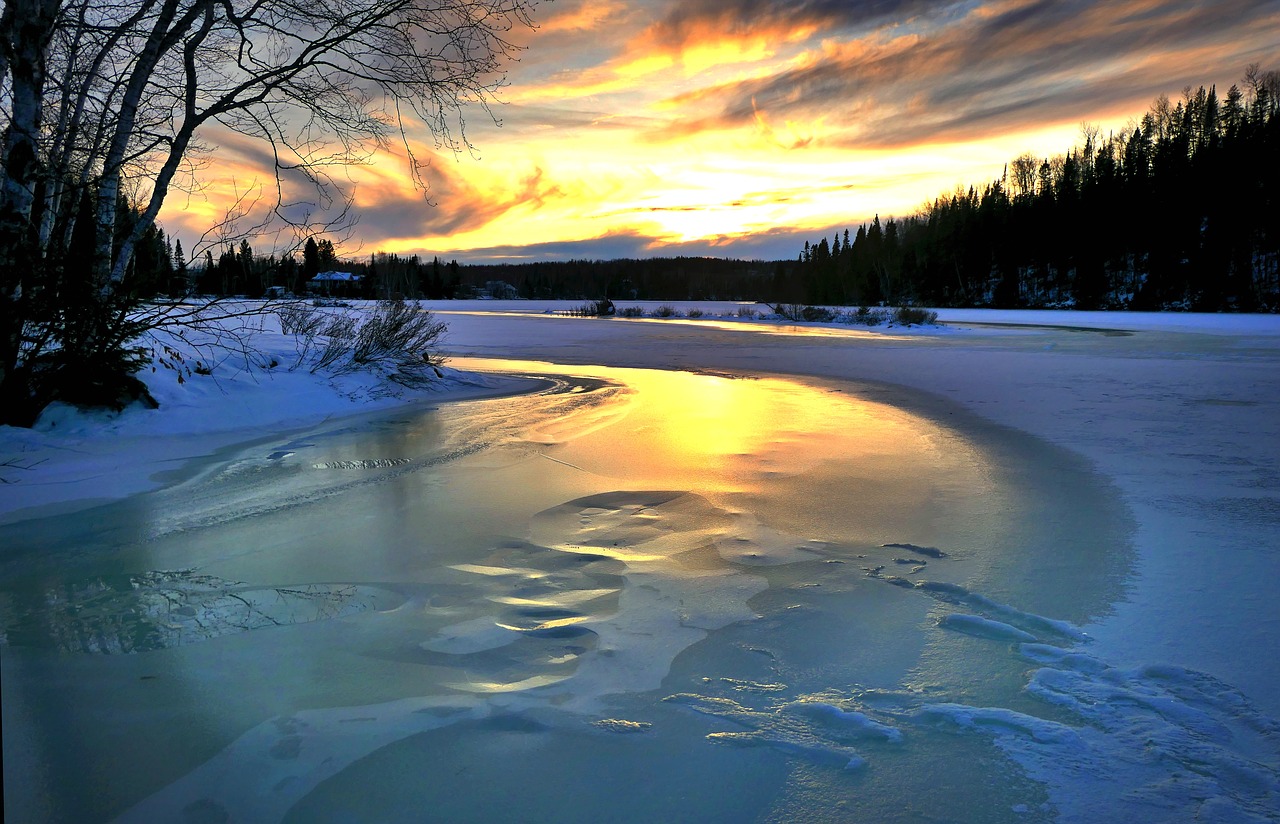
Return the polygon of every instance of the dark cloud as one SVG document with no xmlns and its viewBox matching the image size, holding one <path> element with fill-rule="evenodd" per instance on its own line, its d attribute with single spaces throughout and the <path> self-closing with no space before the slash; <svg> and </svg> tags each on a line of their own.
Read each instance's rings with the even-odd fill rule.
<svg viewBox="0 0 1280 824">
<path fill-rule="evenodd" d="M 602 110 L 577 110 L 544 105 L 514 104 L 497 109 L 502 128 L 515 132 L 534 129 L 572 130 L 589 128 L 603 130 L 642 130 L 655 128 L 660 124 L 656 119 L 612 113 Z M 488 128 L 474 130 L 475 134 L 484 135 L 497 134 Z"/>
<path fill-rule="evenodd" d="M 731 258 L 769 261 L 794 259 L 807 241 L 832 236 L 847 227 L 830 227 L 826 229 L 798 230 L 789 228 L 757 232 L 742 236 L 723 236 L 681 243 L 671 243 L 656 237 L 635 233 L 616 233 L 594 238 L 517 246 L 496 246 L 476 249 L 441 252 L 426 250 L 422 252 L 465 263 L 518 263 L 548 261 L 630 259 L 685 256 Z"/>
<path fill-rule="evenodd" d="M 656 254 L 652 249 L 660 244 L 655 238 L 633 233 L 616 233 L 588 239 L 549 242 L 524 245 L 502 245 L 464 250 L 455 250 L 438 253 L 442 256 L 464 263 L 518 263 L 544 261 L 593 260 L 652 257 Z"/>
<path fill-rule="evenodd" d="M 359 201 L 360 233 L 367 245 L 376 245 L 385 241 L 419 237 L 440 237 L 482 229 L 518 206 L 541 207 L 547 200 L 564 196 L 559 188 L 547 182 L 541 169 L 536 169 L 498 195 L 489 195 L 472 188 L 463 177 L 450 171 L 445 162 L 437 162 L 426 174 L 432 187 L 424 194 L 401 193 Z"/>
<path fill-rule="evenodd" d="M 1276 33 L 1270 42 L 1280 42 L 1280 21 L 1275 0 L 1232 0 L 1211 4 L 1195 2 L 1045 2 L 1023 5 L 995 15 L 971 15 L 898 37 L 848 41 L 812 63 L 766 77 L 704 89 L 673 101 L 700 113 L 656 134 L 663 140 L 706 129 L 749 125 L 760 110 L 772 117 L 801 119 L 822 116 L 842 134 L 831 143 L 869 147 L 892 147 L 924 141 L 979 138 L 1008 127 L 1087 117 L 1102 109 L 1148 101 L 1158 92 L 1174 93 L 1187 83 L 1213 82 L 1223 72 L 1239 73 L 1254 55 L 1242 49 L 1233 56 L 1230 46 L 1269 31 Z M 1219 65 L 1188 65 L 1184 52 L 1214 48 Z"/>
<path fill-rule="evenodd" d="M 876 26 L 888 21 L 904 19 L 929 9 L 952 5 L 946 0 L 801 0 L 795 2 L 778 2 L 774 0 L 683 0 L 672 4 L 668 11 L 651 29 L 653 41 L 681 45 L 714 31 L 730 37 L 811 26 L 828 30 L 851 27 Z"/>
</svg>

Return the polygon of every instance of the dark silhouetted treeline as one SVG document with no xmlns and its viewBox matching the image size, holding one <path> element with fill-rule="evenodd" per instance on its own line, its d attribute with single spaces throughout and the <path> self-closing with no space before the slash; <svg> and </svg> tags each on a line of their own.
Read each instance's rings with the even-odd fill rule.
<svg viewBox="0 0 1280 824">
<path fill-rule="evenodd" d="M 482 292 L 492 291 L 499 282 L 514 286 L 514 297 L 537 299 L 578 299 L 602 297 L 627 300 L 763 300 L 768 293 L 775 279 L 776 264 L 728 259 L 692 257 L 642 259 L 582 260 L 496 265 L 475 264 L 462 267 L 463 285 Z"/>
<path fill-rule="evenodd" d="M 867 224 L 806 246 L 799 258 L 798 278 L 785 285 L 791 293 L 774 297 L 818 304 L 862 305 L 911 302 L 940 306 L 1047 307 L 1278 311 L 1280 299 L 1280 73 L 1249 69 L 1243 91 L 1235 85 L 1220 99 L 1215 87 L 1187 90 L 1175 105 L 1162 96 L 1132 128 L 1104 138 L 1086 125 L 1082 144 L 1054 159 L 1024 155 L 1012 161 L 999 181 L 939 198 L 909 218 Z"/>
</svg>

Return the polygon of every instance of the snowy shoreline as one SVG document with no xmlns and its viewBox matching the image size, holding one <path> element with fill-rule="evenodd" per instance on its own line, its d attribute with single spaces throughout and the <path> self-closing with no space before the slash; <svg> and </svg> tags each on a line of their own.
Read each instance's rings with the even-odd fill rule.
<svg viewBox="0 0 1280 824">
<path fill-rule="evenodd" d="M 177 372 L 157 365 L 138 374 L 161 405 L 157 410 L 135 404 L 117 413 L 109 410 L 81 411 L 55 403 L 30 430 L 0 425 L 0 462 L 9 462 L 0 471 L 0 525 L 79 510 L 163 487 L 187 464 L 290 433 L 301 433 L 332 421 L 388 413 L 401 407 L 483 399 L 537 390 L 541 382 L 490 374 L 468 373 L 444 367 L 439 380 L 419 389 L 392 385 L 376 374 L 356 373 L 337 376 L 280 368 L 270 370 L 239 365 L 216 368 L 211 376 L 189 374 L 180 380 Z M 254 338 L 263 355 L 285 363 L 293 353 L 291 338 L 269 328 Z"/>
</svg>

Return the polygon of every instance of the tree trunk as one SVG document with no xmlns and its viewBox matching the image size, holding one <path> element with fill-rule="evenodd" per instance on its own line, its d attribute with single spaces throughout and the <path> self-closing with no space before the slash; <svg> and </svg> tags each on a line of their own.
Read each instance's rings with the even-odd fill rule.
<svg viewBox="0 0 1280 824">
<path fill-rule="evenodd" d="M 61 0 L 7 0 L 0 18 L 0 68 L 7 72 L 11 93 L 10 121 L 3 137 L 2 155 L 3 175 L 0 179 L 0 409 L 13 410 L 0 413 L 5 418 L 17 413 L 18 407 L 26 405 L 27 382 L 17 368 L 25 317 L 24 305 L 31 301 L 34 287 L 33 269 L 40 264 L 31 219 L 37 184 L 41 176 L 38 147 L 46 74 L 47 50 L 53 34 Z"/>
<path fill-rule="evenodd" d="M 122 97 L 112 138 L 104 159 L 97 199 L 97 236 L 92 275 L 95 288 L 104 296 L 111 294 L 119 284 L 128 263 L 127 257 L 120 262 L 113 260 L 114 230 L 123 164 L 130 140 L 133 136 L 138 111 L 143 102 L 144 93 L 162 56 L 186 31 L 196 18 L 203 15 L 208 2 L 195 2 L 180 19 L 175 20 L 179 6 L 178 0 L 163 0 L 147 40 L 135 63 Z"/>
</svg>

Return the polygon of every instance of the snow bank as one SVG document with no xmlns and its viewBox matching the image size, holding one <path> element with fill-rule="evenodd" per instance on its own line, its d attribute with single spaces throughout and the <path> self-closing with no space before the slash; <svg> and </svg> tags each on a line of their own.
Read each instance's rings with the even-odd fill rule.
<svg viewBox="0 0 1280 824">
<path fill-rule="evenodd" d="M 83 411 L 55 402 L 30 430 L 0 425 L 0 461 L 9 463 L 0 470 L 0 524 L 52 510 L 67 511 L 163 486 L 158 473 L 180 469 L 185 462 L 264 437 L 313 427 L 329 419 L 380 412 L 400 406 L 489 397 L 528 389 L 534 384 L 514 378 L 467 373 L 442 366 L 438 382 L 412 390 L 371 371 L 334 375 L 300 364 L 297 340 L 282 333 L 274 314 L 237 322 L 236 333 L 247 336 L 254 351 L 248 355 L 215 346 L 210 336 L 156 334 L 146 342 L 154 349 L 150 364 L 138 374 L 161 406 L 153 410 L 136 404 L 118 412 L 107 410 Z"/>
</svg>

